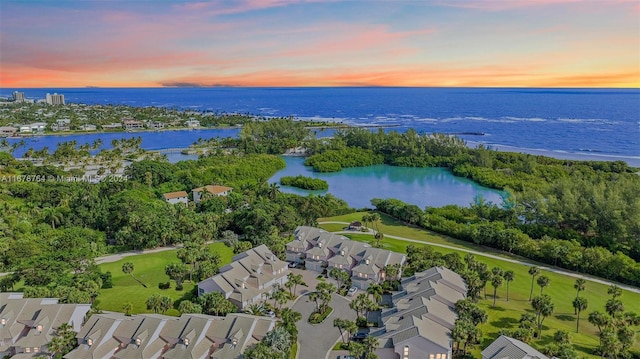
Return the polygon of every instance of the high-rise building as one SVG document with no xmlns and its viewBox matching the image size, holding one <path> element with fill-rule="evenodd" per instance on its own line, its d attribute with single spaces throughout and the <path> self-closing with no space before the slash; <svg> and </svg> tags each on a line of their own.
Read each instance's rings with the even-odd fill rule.
<svg viewBox="0 0 640 359">
<path fill-rule="evenodd" d="M 25 97 L 24 92 L 13 91 L 13 98 L 14 102 L 25 102 Z"/>
<path fill-rule="evenodd" d="M 47 93 L 46 96 L 46 103 L 52 105 L 64 105 L 65 103 L 64 95 L 62 94 L 56 94 L 58 93 L 51 94 Z"/>
</svg>

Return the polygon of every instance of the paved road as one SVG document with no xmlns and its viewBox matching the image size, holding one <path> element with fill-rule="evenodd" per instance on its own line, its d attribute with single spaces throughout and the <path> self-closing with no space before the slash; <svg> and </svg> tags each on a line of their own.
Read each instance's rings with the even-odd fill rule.
<svg viewBox="0 0 640 359">
<path fill-rule="evenodd" d="M 179 249 L 183 247 L 181 243 L 180 245 L 161 247 L 151 249 L 132 251 L 125 252 L 109 255 L 94 258 L 97 265 L 99 264 L 115 262 L 126 257 L 131 256 L 137 255 L 154 253 L 166 251 Z M 211 244 L 217 241 L 209 241 L 204 244 Z"/>
<path fill-rule="evenodd" d="M 434 243 L 424 240 L 418 240 L 391 235 L 384 233 L 385 238 L 391 238 L 407 242 L 427 244 L 437 247 L 452 249 L 477 255 L 512 263 L 522 264 L 528 266 L 536 266 L 541 269 L 551 272 L 565 275 L 576 278 L 582 278 L 590 281 L 607 285 L 615 284 L 621 288 L 636 293 L 640 293 L 640 288 L 628 285 L 618 283 L 587 275 L 562 269 L 546 266 L 539 263 L 531 262 L 503 257 L 496 255 L 449 245 Z M 333 233 L 342 234 L 352 234 L 356 233 L 373 235 L 375 233 L 368 232 L 340 231 Z M 326 222 L 319 222 L 319 224 L 349 224 L 348 222 L 328 221 Z"/>
<path fill-rule="evenodd" d="M 333 322 L 334 318 L 346 318 L 351 320 L 355 320 L 356 316 L 355 312 L 349 308 L 349 301 L 345 298 L 334 293 L 330 305 L 334 310 L 322 323 L 315 325 L 309 324 L 307 320 L 309 316 L 315 308 L 315 302 L 309 300 L 308 295 L 300 296 L 291 309 L 302 314 L 302 319 L 297 323 L 298 331 L 298 353 L 296 358 L 303 359 L 326 359 L 331 351 L 332 348 L 340 338 L 339 330 L 333 326 Z"/>
</svg>

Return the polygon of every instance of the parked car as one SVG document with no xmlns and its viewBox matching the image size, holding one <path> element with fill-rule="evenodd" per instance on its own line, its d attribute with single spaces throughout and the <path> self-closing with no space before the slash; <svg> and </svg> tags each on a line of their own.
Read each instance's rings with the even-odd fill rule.
<svg viewBox="0 0 640 359">
<path fill-rule="evenodd" d="M 357 287 L 352 287 L 348 290 L 347 295 L 350 296 L 354 296 L 358 289 Z"/>
<path fill-rule="evenodd" d="M 347 355 L 341 355 L 337 356 L 337 359 L 355 359 L 354 357 Z"/>
<path fill-rule="evenodd" d="M 270 310 L 265 314 L 271 318 L 275 318 L 276 315 L 275 314 L 273 311 Z"/>
<path fill-rule="evenodd" d="M 364 332 L 359 332 L 354 335 L 352 339 L 355 341 L 361 341 L 365 339 L 368 335 L 368 333 Z"/>
<path fill-rule="evenodd" d="M 290 262 L 289 261 L 288 266 L 290 268 L 296 268 L 297 266 L 297 262 L 292 262 L 294 261 Z"/>
</svg>

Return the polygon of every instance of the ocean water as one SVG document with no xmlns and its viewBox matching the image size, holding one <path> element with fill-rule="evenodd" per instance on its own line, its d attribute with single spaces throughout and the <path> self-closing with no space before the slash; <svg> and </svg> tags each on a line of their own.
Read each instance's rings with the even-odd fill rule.
<svg viewBox="0 0 640 359">
<path fill-rule="evenodd" d="M 47 92 L 64 93 L 67 102 L 94 104 L 122 104 L 134 106 L 158 106 L 232 113 L 245 113 L 263 116 L 285 116 L 322 121 L 333 121 L 362 126 L 390 126 L 392 130 L 404 131 L 411 127 L 422 133 L 442 133 L 457 134 L 472 145 L 483 144 L 498 149 L 520 151 L 557 157 L 602 160 L 622 159 L 633 165 L 640 165 L 640 89 L 526 89 L 504 88 L 221 88 L 167 88 L 145 89 L 84 88 L 74 89 L 17 89 L 25 92 L 26 98 L 43 98 Z M 143 135 L 143 147 L 149 149 L 184 147 L 207 134 L 195 132 L 176 136 L 174 132 L 158 132 Z M 94 141 L 97 135 L 80 135 L 76 140 L 81 143 Z M 55 136 L 45 141 L 51 149 L 56 143 L 67 139 Z M 0 96 L 9 97 L 15 89 L 0 89 Z M 36 142 L 27 147 L 43 147 L 42 143 Z"/>
</svg>

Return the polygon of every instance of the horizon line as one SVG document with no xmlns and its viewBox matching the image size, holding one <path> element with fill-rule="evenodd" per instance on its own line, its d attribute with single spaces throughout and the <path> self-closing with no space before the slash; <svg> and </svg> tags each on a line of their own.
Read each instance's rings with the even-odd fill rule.
<svg viewBox="0 0 640 359">
<path fill-rule="evenodd" d="M 514 89 L 635 89 L 640 90 L 640 86 L 618 87 L 586 86 L 564 86 L 560 87 L 538 86 L 413 86 L 391 85 L 370 85 L 348 86 L 246 86 L 224 85 L 212 85 L 208 86 L 202 85 L 195 85 L 193 86 L 101 86 L 57 87 L 46 86 L 40 87 L 8 87 L 0 86 L 0 90 L 29 89 L 176 89 L 183 88 L 187 89 L 202 88 L 206 89 L 215 88 L 243 88 L 284 89 L 288 88 L 292 89 L 297 88 L 315 88 L 319 89 L 324 88 L 403 88 L 412 89 L 429 88 L 436 89 L 440 88 L 445 89 Z"/>
</svg>

